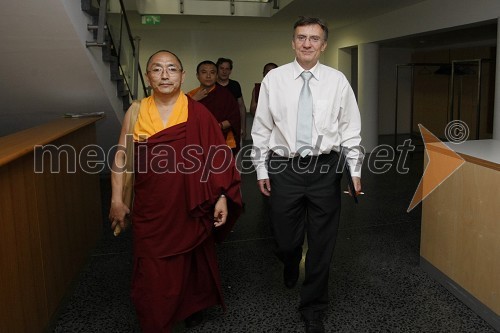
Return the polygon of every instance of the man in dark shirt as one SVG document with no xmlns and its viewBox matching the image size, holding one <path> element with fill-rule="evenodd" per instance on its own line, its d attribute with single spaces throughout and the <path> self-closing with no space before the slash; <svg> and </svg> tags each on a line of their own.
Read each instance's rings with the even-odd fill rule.
<svg viewBox="0 0 500 333">
<path fill-rule="evenodd" d="M 238 81 L 233 80 L 229 78 L 231 74 L 233 67 L 233 60 L 226 58 L 219 58 L 216 63 L 217 68 L 218 72 L 217 84 L 225 87 L 230 91 L 237 101 L 239 106 L 241 122 L 241 138 L 245 138 L 246 134 L 246 107 L 243 99 L 241 87 Z"/>
</svg>

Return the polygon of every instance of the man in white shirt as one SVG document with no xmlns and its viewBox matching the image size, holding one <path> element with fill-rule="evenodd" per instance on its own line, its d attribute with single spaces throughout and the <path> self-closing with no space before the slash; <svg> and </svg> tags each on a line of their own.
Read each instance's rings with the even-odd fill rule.
<svg viewBox="0 0 500 333">
<path fill-rule="evenodd" d="M 345 153 L 351 171 L 355 192 L 361 192 L 361 166 L 363 154 L 360 145 L 360 115 L 354 94 L 346 78 L 341 72 L 319 63 L 320 55 L 327 47 L 328 29 L 321 19 L 302 17 L 294 24 L 292 47 L 295 51 L 295 61 L 270 71 L 263 80 L 252 130 L 254 149 L 253 160 L 257 173 L 258 185 L 262 194 L 269 197 L 271 223 L 277 246 L 277 255 L 284 264 L 284 282 L 287 288 L 294 288 L 299 276 L 299 266 L 302 256 L 302 248 L 306 232 L 308 239 L 308 248 L 305 263 L 305 279 L 302 286 L 299 310 L 304 321 L 306 333 L 324 332 L 323 318 L 328 306 L 328 276 L 339 224 L 341 193 L 340 182 L 342 174 L 342 166 L 338 167 L 340 154 Z"/>
</svg>

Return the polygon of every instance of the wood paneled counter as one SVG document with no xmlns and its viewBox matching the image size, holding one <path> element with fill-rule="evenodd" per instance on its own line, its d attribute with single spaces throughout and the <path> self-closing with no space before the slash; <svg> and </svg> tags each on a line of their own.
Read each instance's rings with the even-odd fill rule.
<svg viewBox="0 0 500 333">
<path fill-rule="evenodd" d="M 465 160 L 464 164 L 423 201 L 422 214 L 421 247 L 420 251 L 422 267 L 454 294 L 500 332 L 500 141 L 496 140 L 466 141 L 459 145 L 447 144 L 450 148 L 456 152 Z M 432 149 L 436 152 L 444 153 L 429 144 L 426 149 Z"/>
<path fill-rule="evenodd" d="M 99 175 L 83 170 L 80 165 L 89 161 L 86 155 L 81 153 L 83 148 L 96 143 L 95 122 L 101 118 L 83 118 L 77 119 L 63 118 L 53 122 L 0 138 L 0 332 L 41 332 L 47 326 L 74 277 L 81 269 L 100 234 L 102 224 Z M 35 147 L 49 145 L 54 149 L 49 151 L 39 148 L 37 155 Z M 76 160 L 76 169 L 72 164 Z"/>
</svg>

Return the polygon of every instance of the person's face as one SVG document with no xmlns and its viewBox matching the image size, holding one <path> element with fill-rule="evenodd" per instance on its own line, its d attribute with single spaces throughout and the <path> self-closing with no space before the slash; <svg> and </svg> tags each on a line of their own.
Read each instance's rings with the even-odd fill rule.
<svg viewBox="0 0 500 333">
<path fill-rule="evenodd" d="M 197 75 L 197 77 L 201 85 L 205 87 L 211 87 L 215 85 L 217 78 L 217 69 L 215 65 L 209 64 L 204 64 L 199 67 L 199 69 Z"/>
<path fill-rule="evenodd" d="M 232 71 L 228 62 L 224 62 L 220 64 L 218 68 L 218 73 L 219 79 L 224 80 L 228 80 L 230 75 Z"/>
<path fill-rule="evenodd" d="M 298 63 L 305 69 L 311 69 L 318 61 L 322 52 L 326 49 L 327 43 L 324 38 L 324 32 L 319 24 L 313 24 L 312 25 L 298 26 L 295 30 L 294 37 L 292 41 L 292 47 L 295 51 L 295 55 Z"/>
<path fill-rule="evenodd" d="M 275 68 L 277 68 L 273 65 L 268 65 L 266 66 L 265 67 L 263 73 L 264 78 L 268 72 Z"/>
<path fill-rule="evenodd" d="M 152 57 L 147 69 L 146 78 L 148 82 L 155 94 L 164 94 L 169 95 L 178 93 L 185 78 L 185 73 L 181 68 L 181 66 L 175 56 L 167 52 L 160 52 Z"/>
</svg>

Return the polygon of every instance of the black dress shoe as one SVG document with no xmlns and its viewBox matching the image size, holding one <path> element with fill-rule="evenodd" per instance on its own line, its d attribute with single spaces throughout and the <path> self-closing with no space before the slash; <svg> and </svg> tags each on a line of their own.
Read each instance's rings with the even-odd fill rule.
<svg viewBox="0 0 500 333">
<path fill-rule="evenodd" d="M 197 311 L 199 312 L 196 312 L 191 315 L 184 320 L 185 326 L 187 328 L 191 328 L 196 326 L 200 324 L 203 320 L 203 315 L 202 311 Z"/>
<path fill-rule="evenodd" d="M 300 271 L 299 266 L 300 265 L 293 265 L 289 266 L 285 266 L 283 274 L 284 276 L 284 282 L 285 286 L 289 289 L 293 288 L 296 284 L 298 280 Z"/>
<path fill-rule="evenodd" d="M 323 323 L 324 322 L 320 319 L 316 319 L 318 320 L 304 320 L 305 326 L 305 332 L 308 333 L 324 333 L 325 331 Z"/>
</svg>

